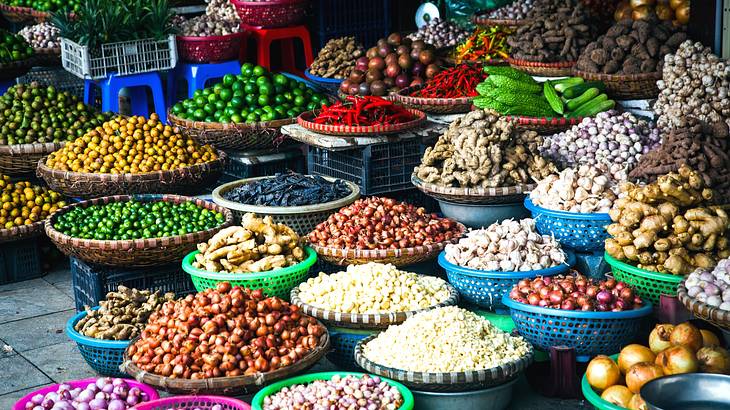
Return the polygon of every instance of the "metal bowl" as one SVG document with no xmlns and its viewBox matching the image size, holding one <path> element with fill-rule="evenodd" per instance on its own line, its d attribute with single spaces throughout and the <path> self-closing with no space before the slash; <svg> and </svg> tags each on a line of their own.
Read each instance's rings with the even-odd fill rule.
<svg viewBox="0 0 730 410">
<path fill-rule="evenodd" d="M 511 218 L 519 219 L 531 216 L 530 212 L 523 206 L 522 202 L 502 204 L 463 204 L 450 202 L 438 199 L 438 201 L 442 212 L 444 216 L 454 219 L 472 228 L 479 228 L 486 227 L 495 222 Z"/>
<path fill-rule="evenodd" d="M 415 408 L 419 410 L 442 410 L 446 409 L 471 410 L 503 410 L 508 406 L 512 398 L 512 393 L 517 379 L 515 378 L 507 383 L 486 389 L 474 391 L 446 393 L 427 392 L 412 390 L 415 401 Z"/>
<path fill-rule="evenodd" d="M 658 378 L 646 383 L 641 389 L 640 393 L 650 410 L 713 410 L 730 408 L 730 397 L 727 393 L 730 389 L 730 376 L 717 374 L 699 373 L 701 374 L 682 374 Z"/>
</svg>

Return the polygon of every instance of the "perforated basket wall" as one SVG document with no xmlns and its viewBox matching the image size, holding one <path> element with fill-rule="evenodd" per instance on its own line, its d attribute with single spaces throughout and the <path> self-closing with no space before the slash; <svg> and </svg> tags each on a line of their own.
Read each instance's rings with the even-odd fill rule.
<svg viewBox="0 0 730 410">
<path fill-rule="evenodd" d="M 84 81 L 75 76 L 62 68 L 35 67 L 25 75 L 18 78 L 18 83 L 30 83 L 35 81 L 44 86 L 52 86 L 59 91 L 66 91 L 82 100 L 84 96 Z"/>
<path fill-rule="evenodd" d="M 524 201 L 524 205 L 532 213 L 532 217 L 536 223 L 536 227 L 541 234 L 554 236 L 562 245 L 573 249 L 579 252 L 591 252 L 604 249 L 604 240 L 611 236 L 606 231 L 606 226 L 611 223 L 611 218 L 607 213 L 585 214 L 550 210 L 534 205 L 528 196 Z"/>
<path fill-rule="evenodd" d="M 613 276 L 616 280 L 629 284 L 642 299 L 647 299 L 658 306 L 661 295 L 676 296 L 678 284 L 683 280 L 683 276 L 648 271 L 638 268 L 617 260 L 606 253 L 605 252 L 604 258 L 611 267 Z"/>
<path fill-rule="evenodd" d="M 337 366 L 347 369 L 361 369 L 355 361 L 354 356 L 355 347 L 359 341 L 377 332 L 378 331 L 359 330 L 334 327 L 328 327 L 332 350 L 327 354 L 327 358 Z"/>
<path fill-rule="evenodd" d="M 84 311 L 79 313 L 73 317 L 67 322 L 66 333 L 76 344 L 82 356 L 89 366 L 101 375 L 115 377 L 128 377 L 125 373 L 121 372 L 119 368 L 123 361 L 124 352 L 130 341 L 118 341 L 94 339 L 89 337 L 84 336 L 77 332 L 73 327 L 88 314 Z"/>
</svg>

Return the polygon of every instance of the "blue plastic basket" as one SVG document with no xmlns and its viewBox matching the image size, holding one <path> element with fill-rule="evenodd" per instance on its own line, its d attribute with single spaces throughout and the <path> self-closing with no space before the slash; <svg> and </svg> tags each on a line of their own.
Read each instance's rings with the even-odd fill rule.
<svg viewBox="0 0 730 410">
<path fill-rule="evenodd" d="M 507 308 L 501 304 L 502 296 L 509 293 L 514 285 L 524 278 L 533 278 L 539 276 L 551 276 L 567 272 L 576 263 L 575 253 L 566 250 L 567 261 L 563 264 L 546 269 L 520 272 L 483 271 L 456 265 L 446 260 L 444 250 L 438 255 L 438 263 L 446 272 L 448 280 L 459 292 L 460 296 L 466 301 L 480 307 L 499 312 L 506 312 Z"/>
<path fill-rule="evenodd" d="M 75 315 L 67 322 L 66 329 L 66 333 L 72 340 L 76 342 L 82 356 L 89 365 L 98 373 L 105 376 L 116 377 L 127 377 L 126 373 L 121 372 L 119 368 L 123 361 L 123 354 L 131 341 L 124 341 L 104 340 L 87 337 L 81 334 L 74 329 L 75 325 L 88 313 L 84 311 Z M 100 308 L 96 307 L 93 310 Z"/>
<path fill-rule="evenodd" d="M 563 245 L 579 252 L 585 252 L 604 251 L 604 242 L 609 236 L 606 230 L 606 226 L 612 223 L 609 213 L 580 213 L 552 210 L 540 207 L 532 203 L 528 196 L 524 200 L 524 206 L 532 213 L 532 217 L 535 221 L 537 230 L 542 234 L 552 235 Z"/>
<path fill-rule="evenodd" d="M 304 76 L 318 86 L 317 87 L 327 93 L 331 94 L 336 95 L 339 89 L 339 87 L 343 79 L 337 79 L 321 77 L 314 75 L 310 73 L 309 68 L 304 71 Z"/>
<path fill-rule="evenodd" d="M 572 311 L 546 308 L 517 302 L 510 299 L 508 294 L 504 294 L 502 303 L 510 309 L 510 313 L 520 335 L 524 337 L 536 348 L 547 351 L 554 346 L 563 346 L 575 349 L 579 361 L 586 361 L 598 354 L 610 355 L 619 352 L 621 348 L 633 341 L 641 330 L 644 324 L 642 320 L 636 320 L 652 315 L 652 304 L 644 299 L 644 306 L 638 309 L 616 312 L 594 312 Z"/>
<path fill-rule="evenodd" d="M 328 331 L 330 339 L 330 343 L 332 350 L 327 354 L 327 358 L 332 362 L 338 366 L 347 369 L 361 369 L 355 362 L 354 354 L 355 348 L 359 341 L 366 338 L 371 335 L 379 331 L 360 330 L 329 326 Z"/>
</svg>

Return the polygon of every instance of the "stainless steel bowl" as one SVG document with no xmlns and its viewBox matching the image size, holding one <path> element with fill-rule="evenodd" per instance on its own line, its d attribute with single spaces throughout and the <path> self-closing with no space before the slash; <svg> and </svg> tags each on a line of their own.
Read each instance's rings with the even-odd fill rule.
<svg viewBox="0 0 730 410">
<path fill-rule="evenodd" d="M 470 410 L 502 410 L 508 407 L 511 400 L 513 389 L 517 379 L 515 379 L 504 384 L 487 389 L 475 391 L 447 393 L 426 392 L 411 390 L 415 400 L 415 409 L 420 410 L 443 410 L 447 409 Z"/>
<path fill-rule="evenodd" d="M 487 227 L 495 222 L 511 218 L 519 219 L 531 216 L 530 212 L 523 206 L 522 202 L 516 203 L 483 205 L 467 204 L 462 204 L 450 202 L 442 200 L 438 200 L 442 212 L 444 216 L 454 219 L 470 227 L 475 228 Z"/>
<path fill-rule="evenodd" d="M 730 391 L 730 376 L 725 375 L 702 373 L 696 374 L 684 374 L 668 376 L 655 379 L 645 384 L 641 389 L 640 393 L 650 410 L 707 410 L 730 409 L 730 395 L 726 394 Z"/>
</svg>

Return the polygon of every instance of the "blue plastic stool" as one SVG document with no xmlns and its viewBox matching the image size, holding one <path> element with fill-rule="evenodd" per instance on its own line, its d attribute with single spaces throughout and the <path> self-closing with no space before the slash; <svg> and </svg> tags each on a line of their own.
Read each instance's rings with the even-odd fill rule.
<svg viewBox="0 0 730 410">
<path fill-rule="evenodd" d="M 160 73 L 155 72 L 144 73 L 121 76 L 114 74 L 109 75 L 107 78 L 99 80 L 85 80 L 84 95 L 84 101 L 88 106 L 93 103 L 95 96 L 95 85 L 102 89 L 102 112 L 119 112 L 119 99 L 118 95 L 122 88 L 128 88 L 131 101 L 132 114 L 148 117 L 149 111 L 146 91 L 144 87 L 149 87 L 152 93 L 155 110 L 159 117 L 161 122 L 166 123 L 166 114 L 167 106 Z"/>
<path fill-rule="evenodd" d="M 8 89 L 13 86 L 17 84 L 15 79 L 12 80 L 2 81 L 0 81 L 0 95 L 1 95 L 5 94 Z"/>
<path fill-rule="evenodd" d="M 240 74 L 240 70 L 241 66 L 238 60 L 233 60 L 225 62 L 205 64 L 189 63 L 179 62 L 173 72 L 168 77 L 169 104 L 171 105 L 176 102 L 178 81 L 182 78 L 186 81 L 188 89 L 188 98 L 192 98 L 195 91 L 201 89 L 205 88 L 206 82 L 212 79 L 216 79 L 221 78 L 227 74 L 231 74 L 235 75 Z"/>
</svg>

